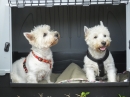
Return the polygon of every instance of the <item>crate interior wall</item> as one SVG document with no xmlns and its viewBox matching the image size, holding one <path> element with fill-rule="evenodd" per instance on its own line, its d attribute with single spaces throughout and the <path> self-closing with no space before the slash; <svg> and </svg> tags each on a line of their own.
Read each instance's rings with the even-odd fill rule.
<svg viewBox="0 0 130 97">
<path fill-rule="evenodd" d="M 27 32 L 31 31 L 33 27 L 39 25 L 43 24 L 47 24 L 51 26 L 51 28 L 59 32 L 61 36 L 60 40 L 58 44 L 51 48 L 54 53 L 54 61 L 55 61 L 54 65 L 54 69 L 56 69 L 55 66 L 60 67 L 61 67 L 63 71 L 70 63 L 70 62 L 74 62 L 73 59 L 77 60 L 78 64 L 82 67 L 83 67 L 83 59 L 87 50 L 87 46 L 84 40 L 84 30 L 83 30 L 85 25 L 88 27 L 92 27 L 99 24 L 99 21 L 103 21 L 104 25 L 108 27 L 112 40 L 111 46 L 109 48 L 112 52 L 116 62 L 116 66 L 119 73 L 120 73 L 126 70 L 126 10 L 125 5 L 114 6 L 112 5 L 93 5 L 88 7 L 80 6 L 65 6 L 45 7 L 36 7 L 20 8 L 22 9 L 16 8 L 12 8 L 12 50 L 13 54 L 12 59 L 13 57 L 13 62 L 21 57 L 20 54 L 23 56 L 22 53 L 27 53 L 29 52 L 31 47 L 28 42 L 23 35 L 23 32 Z M 71 54 L 72 53 L 79 54 L 81 58 L 79 59 L 73 58 L 75 55 L 71 58 L 70 57 L 66 58 L 67 54 Z M 58 56 L 58 53 L 62 53 L 62 56 Z M 119 56 L 121 57 L 116 57 Z M 58 72 L 61 70 L 57 71 Z"/>
<path fill-rule="evenodd" d="M 83 58 L 85 54 L 87 49 L 87 45 L 85 43 L 84 38 L 84 34 L 83 29 L 84 25 L 91 27 L 96 25 L 100 23 L 99 22 L 101 19 L 106 27 L 107 26 L 111 34 L 112 42 L 110 47 L 109 48 L 112 52 L 118 71 L 119 74 L 125 70 L 126 70 L 127 64 L 126 56 L 128 53 L 127 47 L 126 38 L 129 39 L 128 34 L 126 34 L 126 30 L 128 30 L 128 26 L 126 27 L 127 22 L 126 17 L 126 5 L 115 5 L 117 6 L 109 5 L 91 5 L 86 7 L 80 6 L 66 6 L 44 7 L 30 7 L 20 8 L 12 7 L 11 10 L 11 30 L 12 28 L 11 35 L 12 38 L 11 51 L 12 62 L 21 57 L 26 56 L 29 51 L 31 46 L 30 46 L 26 40 L 23 35 L 23 32 L 26 32 L 31 30 L 34 26 L 42 24 L 48 24 L 50 25 L 52 29 L 59 31 L 61 35 L 61 38 L 59 42 L 56 46 L 52 47 L 52 50 L 54 54 L 54 58 L 55 62 L 53 72 L 56 73 L 63 72 L 63 71 L 71 62 L 75 62 L 76 63 L 81 67 L 83 66 Z M 0 76 L 0 93 L 1 97 L 37 97 L 41 97 L 38 95 L 43 93 L 43 97 L 51 96 L 52 97 L 66 97 L 65 94 L 71 95 L 69 96 L 72 97 L 77 97 L 76 94 L 80 94 L 82 92 L 90 92 L 90 93 L 89 97 L 95 97 L 93 96 L 100 97 L 118 97 L 118 94 L 125 95 L 123 96 L 129 97 L 130 95 L 129 91 L 130 87 L 129 85 L 125 86 L 120 85 L 123 83 L 107 84 L 90 84 L 83 86 L 75 84 L 61 85 L 51 85 L 47 86 L 45 85 L 21 84 L 14 84 L 12 88 L 12 82 L 11 84 L 9 73 L 8 73 L 4 76 Z M 5 38 L 0 36 L 2 39 Z M 2 46 L 0 49 L 3 50 Z"/>
</svg>

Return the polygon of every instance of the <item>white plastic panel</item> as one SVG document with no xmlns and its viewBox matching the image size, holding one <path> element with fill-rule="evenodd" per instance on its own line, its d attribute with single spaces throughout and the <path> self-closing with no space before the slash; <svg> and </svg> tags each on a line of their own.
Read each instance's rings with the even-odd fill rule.
<svg viewBox="0 0 130 97">
<path fill-rule="evenodd" d="M 130 72 L 130 4 L 126 5 L 126 37 L 127 35 L 126 40 L 127 48 L 126 46 L 127 50 L 127 70 L 129 70 Z"/>
<path fill-rule="evenodd" d="M 11 46 L 10 33 L 11 30 L 10 25 L 10 17 L 11 19 L 10 10 L 11 8 L 8 6 L 5 5 L 9 2 L 6 0 L 0 0 L 0 75 L 5 75 L 5 74 L 10 72 L 11 66 L 10 68 L 12 61 L 11 63 L 11 59 L 12 57 L 10 52 L 12 52 L 11 49 L 12 51 L 11 47 L 12 48 Z M 4 51 L 5 44 L 6 42 L 10 43 L 9 51 L 7 52 Z"/>
<path fill-rule="evenodd" d="M 69 5 L 81 5 L 86 6 L 96 4 L 110 4 L 117 5 L 121 3 L 127 4 L 129 1 L 130 0 L 9 0 L 9 6 L 13 7 L 17 7 L 15 6 L 22 8 L 20 7 L 33 6 L 45 6 L 50 7 L 54 6 Z"/>
</svg>

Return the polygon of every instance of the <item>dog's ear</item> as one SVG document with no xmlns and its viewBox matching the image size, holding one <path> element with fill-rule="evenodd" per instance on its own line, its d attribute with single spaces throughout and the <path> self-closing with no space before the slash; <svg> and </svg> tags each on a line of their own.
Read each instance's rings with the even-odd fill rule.
<svg viewBox="0 0 130 97">
<path fill-rule="evenodd" d="M 86 37 L 89 29 L 85 26 L 84 27 L 84 31 Z"/>
<path fill-rule="evenodd" d="M 88 32 L 88 29 L 85 25 L 84 27 L 84 31 L 85 33 Z"/>
<path fill-rule="evenodd" d="M 100 25 L 103 26 L 104 26 L 102 21 L 100 21 Z"/>
<path fill-rule="evenodd" d="M 23 33 L 25 37 L 28 41 L 34 41 L 35 38 L 33 34 L 28 32 L 25 32 Z"/>
</svg>

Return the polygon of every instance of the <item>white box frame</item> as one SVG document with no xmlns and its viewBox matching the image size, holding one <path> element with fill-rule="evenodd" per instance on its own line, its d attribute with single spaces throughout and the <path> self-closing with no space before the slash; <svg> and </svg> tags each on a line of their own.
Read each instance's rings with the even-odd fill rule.
<svg viewBox="0 0 130 97">
<path fill-rule="evenodd" d="M 6 73 L 10 73 L 10 72 L 12 69 L 12 33 L 11 35 L 12 31 L 12 28 L 11 23 L 12 25 L 11 16 L 11 8 L 8 3 L 8 0 L 0 0 L 0 13 L 3 13 L 1 14 L 0 15 L 0 22 L 1 20 L 0 25 L 0 75 L 5 75 Z M 129 70 L 130 72 L 130 4 L 129 2 L 126 6 L 126 50 L 127 54 L 126 55 L 127 59 L 126 60 L 127 63 L 126 70 Z M 4 51 L 4 47 L 6 42 L 9 42 L 10 44 L 9 51 L 7 52 Z"/>
</svg>

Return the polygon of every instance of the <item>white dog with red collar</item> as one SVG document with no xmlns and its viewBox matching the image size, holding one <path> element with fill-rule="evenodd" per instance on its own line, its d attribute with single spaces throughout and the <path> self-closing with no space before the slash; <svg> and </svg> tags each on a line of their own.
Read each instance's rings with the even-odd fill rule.
<svg viewBox="0 0 130 97">
<path fill-rule="evenodd" d="M 105 80 L 103 79 L 107 77 L 108 81 L 109 82 L 116 82 L 116 70 L 113 58 L 111 54 L 108 50 L 107 48 L 110 44 L 111 41 L 110 34 L 107 28 L 103 25 L 102 21 L 100 21 L 100 25 L 95 26 L 91 28 L 87 28 L 85 25 L 84 29 L 85 35 L 85 40 L 88 46 L 88 49 L 87 54 L 84 58 L 84 68 L 83 68 L 86 74 L 86 76 L 90 82 L 95 82 L 97 77 L 99 81 L 100 80 Z"/>
<path fill-rule="evenodd" d="M 29 42 L 32 46 L 31 50 L 32 50 L 26 58 L 22 58 L 13 63 L 13 65 L 11 73 L 11 78 L 13 83 L 38 83 L 38 81 L 40 81 L 44 79 L 46 79 L 48 83 L 51 83 L 50 79 L 50 75 L 52 71 L 53 65 L 53 59 L 52 52 L 50 48 L 52 46 L 58 43 L 58 41 L 60 37 L 59 33 L 56 31 L 54 31 L 50 30 L 50 26 L 48 25 L 41 25 L 36 27 L 32 30 L 32 31 L 28 33 L 24 33 L 24 35 Z"/>
</svg>

